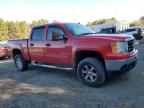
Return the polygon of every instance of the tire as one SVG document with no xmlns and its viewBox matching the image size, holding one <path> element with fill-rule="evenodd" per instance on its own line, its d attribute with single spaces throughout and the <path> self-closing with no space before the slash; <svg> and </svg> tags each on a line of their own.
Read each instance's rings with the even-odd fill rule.
<svg viewBox="0 0 144 108">
<path fill-rule="evenodd" d="M 77 75 L 79 80 L 85 85 L 92 87 L 96 87 L 100 86 L 105 82 L 106 78 L 106 71 L 103 64 L 98 60 L 94 58 L 90 57 L 89 57 L 87 58 L 86 58 L 79 62 L 81 63 L 78 64 L 77 71 Z"/>
<path fill-rule="evenodd" d="M 22 55 L 23 54 L 19 54 L 14 57 L 15 66 L 17 67 L 18 71 L 24 71 L 28 69 L 28 62 L 25 61 Z"/>
</svg>

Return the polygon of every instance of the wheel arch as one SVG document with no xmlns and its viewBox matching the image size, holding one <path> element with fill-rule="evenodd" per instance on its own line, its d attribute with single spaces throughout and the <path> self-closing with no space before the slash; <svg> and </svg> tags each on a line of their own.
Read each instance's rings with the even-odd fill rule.
<svg viewBox="0 0 144 108">
<path fill-rule="evenodd" d="M 14 48 L 12 51 L 13 58 L 18 54 L 22 54 L 23 55 L 22 51 L 20 49 Z"/>
<path fill-rule="evenodd" d="M 81 51 L 76 52 L 74 62 L 74 66 L 77 67 L 77 66 L 81 60 L 85 59 L 83 58 L 91 57 L 95 58 L 101 61 L 105 67 L 105 63 L 103 55 L 99 52 L 95 51 L 83 50 Z"/>
</svg>

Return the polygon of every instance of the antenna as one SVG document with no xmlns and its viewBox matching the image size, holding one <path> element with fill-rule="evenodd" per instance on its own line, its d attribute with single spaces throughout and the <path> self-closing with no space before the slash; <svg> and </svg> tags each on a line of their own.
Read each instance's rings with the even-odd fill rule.
<svg viewBox="0 0 144 108">
<path fill-rule="evenodd" d="M 73 9 L 73 15 L 74 21 L 76 24 L 76 18 L 75 9 L 73 7 L 72 11 Z"/>
</svg>

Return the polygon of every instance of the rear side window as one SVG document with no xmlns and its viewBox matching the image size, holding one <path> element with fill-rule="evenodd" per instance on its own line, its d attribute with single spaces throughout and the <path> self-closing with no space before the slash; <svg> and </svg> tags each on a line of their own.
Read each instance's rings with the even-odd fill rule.
<svg viewBox="0 0 144 108">
<path fill-rule="evenodd" d="M 37 28 L 33 29 L 32 38 L 32 40 L 39 41 L 40 40 L 44 40 L 45 28 L 46 27 L 39 27 L 41 28 Z"/>
</svg>

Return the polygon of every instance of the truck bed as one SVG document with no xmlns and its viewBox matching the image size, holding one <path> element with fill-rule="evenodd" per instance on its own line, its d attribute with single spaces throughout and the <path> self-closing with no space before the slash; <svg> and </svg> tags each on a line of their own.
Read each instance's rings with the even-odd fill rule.
<svg viewBox="0 0 144 108">
<path fill-rule="evenodd" d="M 18 40 L 9 40 L 8 43 L 8 50 L 10 55 L 12 55 L 12 53 L 14 50 L 15 49 L 20 49 L 21 50 L 23 55 L 26 60 L 29 60 L 30 59 L 28 49 L 28 39 L 20 39 Z M 12 49 L 13 47 L 13 51 Z"/>
</svg>

